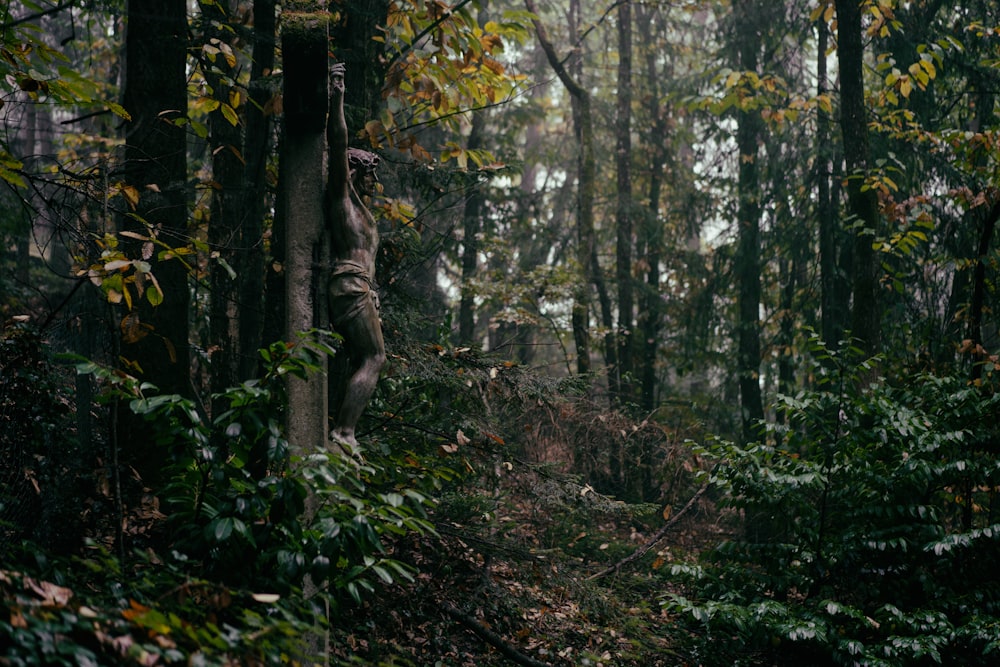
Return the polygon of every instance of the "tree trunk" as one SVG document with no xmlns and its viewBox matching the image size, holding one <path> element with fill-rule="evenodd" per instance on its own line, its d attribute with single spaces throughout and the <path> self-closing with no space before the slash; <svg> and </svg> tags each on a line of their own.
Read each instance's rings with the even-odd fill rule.
<svg viewBox="0 0 1000 667">
<path fill-rule="evenodd" d="M 660 266 L 663 250 L 663 233 L 659 213 L 664 170 L 667 152 L 667 136 L 666 111 L 660 108 L 660 96 L 659 75 L 656 64 L 659 55 L 647 46 L 652 45 L 652 10 L 643 10 L 640 5 L 638 21 L 641 39 L 646 46 L 646 76 L 649 87 L 649 116 L 654 121 L 648 138 L 653 151 L 649 178 L 648 207 L 642 232 L 647 268 L 645 289 L 640 299 L 639 324 L 642 332 L 641 381 L 641 392 L 640 405 L 645 414 L 651 413 L 656 406 L 657 370 L 657 358 L 661 323 Z"/>
<path fill-rule="evenodd" d="M 742 436 L 746 443 L 758 437 L 758 423 L 764 418 L 759 377 L 761 358 L 759 314 L 761 289 L 760 284 L 760 182 L 758 162 L 759 156 L 758 143 L 761 131 L 761 120 L 758 112 L 741 110 L 738 114 L 737 145 L 739 154 L 738 185 L 738 242 L 735 271 L 738 287 L 737 357 L 741 405 Z M 739 62 L 741 69 L 753 72 L 757 71 L 760 39 L 756 26 L 760 20 L 761 8 L 755 3 L 742 3 L 735 9 L 737 13 Z"/>
<path fill-rule="evenodd" d="M 822 104 L 818 107 L 816 140 L 817 152 L 816 172 L 817 184 L 817 209 L 819 233 L 821 300 L 821 334 L 825 343 L 831 350 L 836 349 L 844 333 L 845 321 L 842 301 L 840 297 L 840 279 L 838 273 L 839 220 L 831 191 L 830 180 L 832 176 L 830 137 L 830 116 Z M 827 66 L 826 53 L 828 49 L 829 31 L 826 21 L 821 17 L 817 23 L 818 38 L 817 47 L 817 97 L 828 95 Z"/>
<path fill-rule="evenodd" d="M 973 290 L 969 308 L 968 330 L 967 335 L 969 353 L 972 361 L 971 378 L 973 383 L 977 385 L 981 383 L 983 364 L 988 356 L 983 348 L 982 322 L 987 290 L 986 268 L 989 261 L 989 253 L 995 228 L 1000 217 L 1000 199 L 990 209 L 981 223 L 973 281 Z"/>
<path fill-rule="evenodd" d="M 470 285 L 477 272 L 479 247 L 478 236 L 481 230 L 481 221 L 484 205 L 484 198 L 480 185 L 474 182 L 466 199 L 463 214 L 463 228 L 461 264 L 461 298 L 459 306 L 459 340 L 462 345 L 471 345 L 475 337 L 475 296 Z M 482 113 L 473 113 L 472 118 L 472 125 L 466 148 L 473 150 L 481 149 L 483 128 L 485 121 Z"/>
<path fill-rule="evenodd" d="M 631 158 L 632 22 L 631 3 L 627 0 L 618 6 L 618 47 L 619 59 L 617 89 L 616 146 L 617 194 L 616 219 L 617 238 L 616 249 L 616 275 L 618 286 L 617 368 L 607 371 L 617 375 L 618 394 L 613 396 L 618 405 L 625 405 L 633 401 L 633 302 L 632 253 L 633 239 L 631 181 Z"/>
<path fill-rule="evenodd" d="M 222 112 L 223 107 L 211 113 L 209 123 L 210 133 L 209 144 L 212 155 L 212 196 L 207 240 L 211 251 L 210 278 L 211 293 L 209 325 L 211 393 L 220 393 L 237 383 L 239 376 L 240 345 L 239 322 L 242 311 L 238 277 L 234 272 L 242 245 L 241 225 L 246 211 L 243 184 L 242 140 L 240 126 L 231 122 Z M 217 40 L 219 44 L 230 46 L 236 33 L 227 27 L 234 7 L 231 0 L 220 1 L 212 4 L 201 4 L 201 10 L 206 31 L 205 38 Z M 204 63 L 206 78 L 214 99 L 230 108 L 232 86 L 226 82 L 236 79 L 237 70 L 221 52 L 215 59 Z"/>
<path fill-rule="evenodd" d="M 286 237 L 286 256 L 284 272 L 287 287 L 285 337 L 292 342 L 300 332 L 326 325 L 325 308 L 326 297 L 315 269 L 323 255 L 324 228 L 326 124 L 329 101 L 328 84 L 328 19 L 316 1 L 295 3 L 295 9 L 282 12 L 282 49 L 284 61 L 284 133 L 280 159 L 283 175 L 281 201 Z M 287 376 L 287 432 L 290 451 L 296 456 L 305 456 L 328 449 L 328 404 L 327 381 L 324 373 L 312 373 L 305 378 Z M 310 654 L 328 656 L 328 633 L 307 636 L 306 641 Z M 315 515 L 318 500 L 306 498 L 305 524 Z M 308 577 L 302 587 L 306 598 L 316 593 L 315 585 Z"/>
<path fill-rule="evenodd" d="M 384 52 L 384 41 L 372 39 L 381 34 L 380 29 L 386 18 L 390 4 L 388 0 L 337 0 L 331 3 L 331 11 L 340 12 L 340 20 L 333 25 L 331 30 L 335 59 L 346 64 L 345 85 L 345 114 L 348 127 L 363 128 L 368 119 L 378 117 L 382 102 L 381 94 L 386 74 Z"/>
<path fill-rule="evenodd" d="M 872 235 L 878 233 L 879 217 L 876 189 L 863 187 L 869 168 L 870 154 L 863 81 L 863 47 L 860 4 L 858 0 L 836 0 L 838 27 L 838 57 L 841 87 L 841 127 L 848 177 L 847 189 L 850 211 L 856 223 L 860 225 L 855 237 L 854 246 L 853 300 L 851 316 L 852 336 L 858 340 L 860 349 L 869 356 L 877 354 L 881 346 L 881 318 L 879 298 L 880 267 L 878 253 L 873 249 Z"/>
<path fill-rule="evenodd" d="M 263 341 L 265 280 L 264 229 L 267 207 L 266 167 L 271 145 L 271 114 L 264 110 L 277 91 L 271 89 L 268 78 L 275 62 L 275 0 L 254 0 L 254 28 L 253 57 L 249 87 L 250 102 L 245 106 L 246 131 L 244 141 L 244 158 L 246 162 L 244 174 L 245 202 L 246 209 L 241 233 L 243 252 L 239 267 L 240 290 L 242 309 L 239 320 L 239 348 L 242 352 L 239 362 L 239 380 L 245 381 L 258 375 L 258 358 L 256 351 L 270 341 Z"/>
<path fill-rule="evenodd" d="M 549 40 L 544 25 L 536 17 L 533 22 L 540 43 L 551 66 L 569 94 L 573 110 L 574 130 L 579 150 L 578 167 L 577 222 L 577 260 L 582 274 L 580 282 L 575 290 L 571 316 L 574 339 L 577 355 L 577 373 L 583 375 L 591 371 L 590 356 L 589 331 L 590 286 L 595 277 L 592 257 L 595 253 L 593 204 L 595 191 L 596 170 L 590 93 L 568 71 Z M 528 12 L 538 15 L 534 0 L 524 0 Z M 578 0 L 574 0 L 572 4 L 578 9 Z"/>
<path fill-rule="evenodd" d="M 184 128 L 171 122 L 186 115 L 187 86 L 186 71 L 187 22 L 185 0 L 128 0 L 123 105 L 132 118 L 125 126 L 125 182 L 140 194 L 134 213 L 156 231 L 159 239 L 172 246 L 182 246 L 188 243 L 186 193 L 186 138 Z M 137 300 L 134 310 L 123 323 L 120 354 L 132 372 L 139 368 L 141 378 L 156 385 L 163 394 L 190 395 L 188 320 L 189 292 L 187 267 L 178 259 L 157 261 L 156 254 L 150 258 L 151 268 L 163 292 L 163 302 L 153 308 L 145 298 Z M 118 422 L 118 442 L 131 449 L 130 459 L 149 484 L 161 473 L 166 456 L 163 448 L 149 441 L 149 432 L 144 420 L 122 410 Z M 122 219 L 123 230 L 145 235 L 148 229 L 131 216 Z M 134 243 L 125 246 L 131 257 L 141 257 L 141 249 Z"/>
</svg>

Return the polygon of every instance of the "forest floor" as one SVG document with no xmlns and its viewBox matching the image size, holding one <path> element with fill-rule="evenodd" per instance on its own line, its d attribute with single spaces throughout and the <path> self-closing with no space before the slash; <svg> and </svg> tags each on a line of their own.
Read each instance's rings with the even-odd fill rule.
<svg viewBox="0 0 1000 667">
<path fill-rule="evenodd" d="M 626 505 L 542 467 L 516 470 L 498 466 L 494 475 L 484 476 L 443 499 L 436 512 L 437 535 L 399 545 L 397 557 L 412 562 L 420 572 L 413 583 L 391 587 L 362 605 L 346 611 L 335 621 L 332 641 L 335 657 L 370 664 L 410 664 L 422 666 L 563 665 L 662 667 L 686 664 L 675 647 L 680 631 L 659 601 L 671 590 L 670 564 L 693 561 L 702 549 L 717 543 L 728 529 L 711 500 L 693 484 L 672 506 Z"/>
</svg>

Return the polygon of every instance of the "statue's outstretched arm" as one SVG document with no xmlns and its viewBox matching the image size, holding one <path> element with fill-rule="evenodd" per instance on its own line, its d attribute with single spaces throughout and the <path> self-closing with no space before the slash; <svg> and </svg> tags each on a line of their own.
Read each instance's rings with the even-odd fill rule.
<svg viewBox="0 0 1000 667">
<path fill-rule="evenodd" d="M 348 160 L 348 131 L 344 111 L 344 80 L 345 66 L 342 62 L 332 65 L 331 78 L 331 93 L 329 114 L 327 126 L 328 157 L 329 163 L 328 196 L 335 200 L 347 197 L 350 184 L 350 170 Z"/>
</svg>

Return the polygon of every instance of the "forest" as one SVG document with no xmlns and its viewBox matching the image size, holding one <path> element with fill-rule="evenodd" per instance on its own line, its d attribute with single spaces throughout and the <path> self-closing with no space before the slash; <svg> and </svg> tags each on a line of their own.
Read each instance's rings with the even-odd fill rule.
<svg viewBox="0 0 1000 667">
<path fill-rule="evenodd" d="M 706 667 L 1000 665 L 1000 5 L 993 0 L 18 0 L 0 5 L 0 666 L 247 665 Z M 385 343 L 372 396 L 345 388 L 359 344 L 327 293 L 339 250 L 332 212 L 340 186 L 378 231 L 373 275 L 360 278 Z M 338 400 L 362 404 L 355 449 L 338 445 Z M 345 181 L 349 153 L 361 149 L 373 171 L 368 192 Z"/>
</svg>

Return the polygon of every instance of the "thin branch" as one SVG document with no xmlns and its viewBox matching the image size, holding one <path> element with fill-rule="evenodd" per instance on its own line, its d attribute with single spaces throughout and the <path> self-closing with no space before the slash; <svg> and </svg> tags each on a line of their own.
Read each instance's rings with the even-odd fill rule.
<svg viewBox="0 0 1000 667">
<path fill-rule="evenodd" d="M 73 124 L 95 117 L 105 115 L 112 113 L 111 109 L 103 109 L 66 120 L 60 122 L 61 125 L 66 125 Z"/>
<path fill-rule="evenodd" d="M 600 25 L 605 22 L 610 14 L 621 5 L 631 2 L 631 0 L 619 0 L 610 5 L 605 11 L 601 18 L 590 24 L 574 43 L 571 52 L 575 52 L 582 44 L 585 38 Z M 564 64 L 572 56 L 568 55 L 562 61 Z"/>
<path fill-rule="evenodd" d="M 587 580 L 589 581 L 604 577 L 618 571 L 624 566 L 640 558 L 650 551 L 658 542 L 664 538 L 668 531 L 676 525 L 679 521 L 707 491 L 709 485 L 705 484 L 687 502 L 682 509 L 675 514 L 654 534 L 652 538 L 634 552 L 618 562 L 591 576 Z"/>
<path fill-rule="evenodd" d="M 5 24 L 0 24 L 0 30 L 6 30 L 60 11 L 72 7 L 73 0 L 69 0 L 48 9 L 33 13 Z"/>
</svg>

